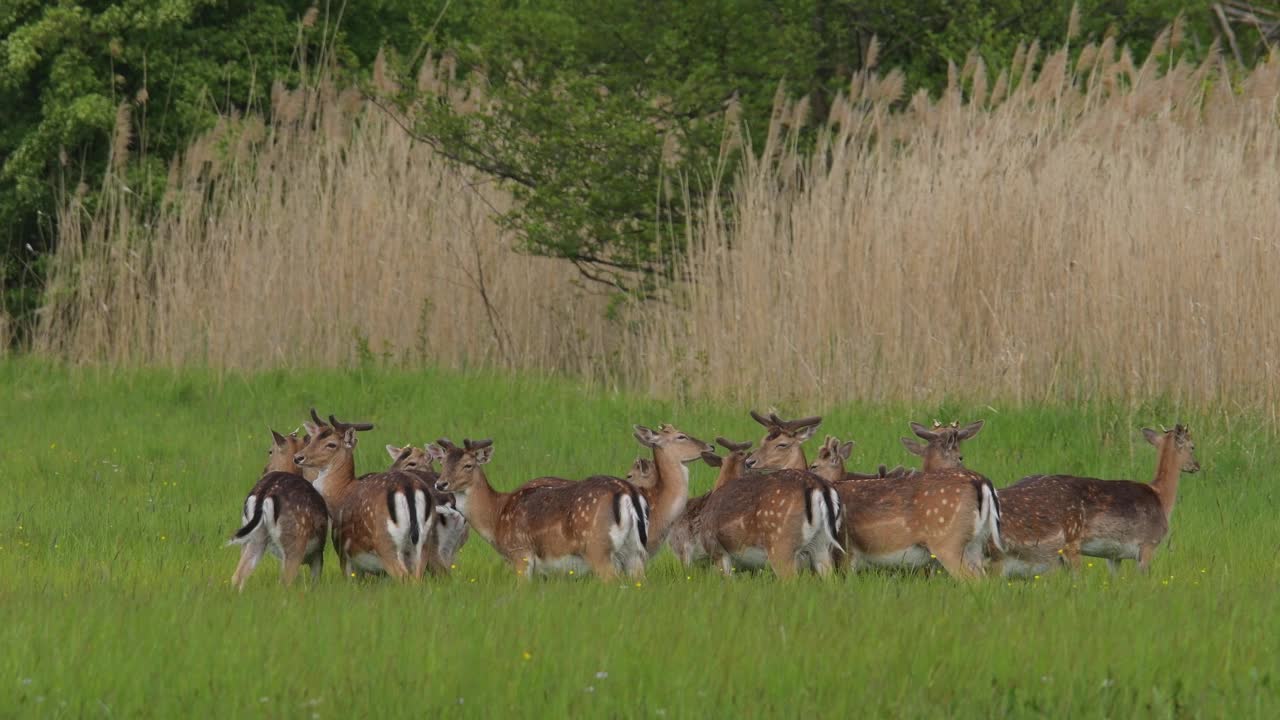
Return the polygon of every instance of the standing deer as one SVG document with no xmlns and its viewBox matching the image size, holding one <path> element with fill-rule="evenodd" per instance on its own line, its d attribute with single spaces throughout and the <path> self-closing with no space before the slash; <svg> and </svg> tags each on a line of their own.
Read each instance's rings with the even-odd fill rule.
<svg viewBox="0 0 1280 720">
<path fill-rule="evenodd" d="M 310 567 L 312 580 L 318 579 L 322 571 L 325 539 L 329 530 L 329 517 L 324 500 L 311 484 L 300 475 L 293 456 L 308 440 L 292 434 L 285 436 L 272 430 L 273 443 L 261 478 L 244 500 L 242 515 L 242 527 L 236 531 L 228 543 L 242 546 L 240 559 L 232 579 L 233 587 L 242 592 L 248 578 L 254 571 L 264 553 L 268 552 L 282 560 L 281 582 L 286 586 L 291 584 L 303 563 Z"/>
<path fill-rule="evenodd" d="M 330 414 L 328 423 L 322 423 L 313 409 L 312 415 L 317 424 L 307 426 L 312 438 L 295 457 L 295 462 L 315 475 L 314 484 L 326 501 L 334 524 L 333 541 L 345 575 L 384 573 L 398 579 L 421 577 L 424 567 L 424 543 L 434 524 L 435 515 L 443 509 L 430 506 L 431 496 L 423 481 L 411 473 L 400 471 L 369 474 L 355 479 L 354 456 L 358 431 L 373 429 L 371 424 L 343 423 Z"/>
<path fill-rule="evenodd" d="M 874 479 L 845 480 L 844 462 L 848 455 L 836 452 L 828 455 L 828 462 L 816 464 L 815 472 L 834 484 L 846 511 L 845 533 L 840 538 L 848 554 L 843 558 L 855 569 L 869 566 L 918 567 L 929 566 L 935 558 L 951 576 L 962 579 L 984 575 L 984 547 L 990 537 L 998 549 L 1001 542 L 1000 507 L 994 487 L 983 475 L 961 468 L 949 468 Z M 832 438 L 827 443 L 838 445 L 839 441 Z"/>
<path fill-rule="evenodd" d="M 699 542 L 696 529 L 702 510 L 711 494 L 728 483 L 739 479 L 745 471 L 745 461 L 752 442 L 736 443 L 719 436 L 715 440 L 729 452 L 723 459 L 712 450 L 702 453 L 702 459 L 710 466 L 720 468 L 713 489 L 708 493 L 688 500 L 683 514 L 674 522 L 668 535 L 668 544 L 681 563 L 687 567 L 703 562 L 709 558 L 706 548 Z M 653 464 L 641 458 L 632 469 L 641 476 Z"/>
<path fill-rule="evenodd" d="M 1176 499 L 1180 473 L 1197 473 L 1201 467 L 1194 455 L 1195 444 L 1187 427 L 1180 424 L 1171 430 L 1157 431 L 1144 427 L 1144 438 L 1158 450 L 1154 479 L 1149 483 L 1059 475 L 1032 475 L 1001 491 L 1001 499 L 1013 512 L 1014 521 L 1010 526 L 1011 535 L 1007 535 L 1003 570 L 1008 574 L 1034 572 L 1036 568 L 1051 563 L 1046 548 L 1062 558 L 1071 568 L 1078 568 L 1081 554 L 1106 559 L 1113 572 L 1122 559 L 1137 560 L 1140 571 L 1147 571 L 1156 548 L 1167 534 Z"/>
<path fill-rule="evenodd" d="M 531 578 L 534 574 L 562 570 L 569 571 L 590 570 L 601 580 L 611 580 L 621 571 L 632 577 L 643 577 L 648 555 L 648 504 L 638 490 L 624 480 L 599 476 L 580 481 L 524 486 L 506 494 L 493 489 L 482 468 L 493 458 L 492 440 L 475 441 L 465 440 L 461 448 L 443 438 L 436 443 L 445 452 L 437 489 L 455 494 L 459 509 L 473 528 L 499 552 L 521 578 Z"/>
<path fill-rule="evenodd" d="M 658 552 L 673 523 L 685 512 L 689 490 L 689 472 L 688 463 L 698 460 L 706 453 L 715 452 L 712 446 L 668 424 L 664 424 L 656 431 L 640 425 L 634 425 L 634 435 L 639 443 L 652 449 L 653 457 L 652 486 L 638 488 L 649 504 L 648 542 L 647 548 L 651 556 Z"/>
<path fill-rule="evenodd" d="M 426 568 L 431 574 L 441 576 L 448 575 L 459 551 L 468 538 L 469 532 L 465 519 L 456 508 L 456 499 L 450 494 L 440 492 L 434 488 L 439 475 L 434 471 L 433 462 L 443 456 L 443 452 L 431 444 L 421 448 L 410 445 L 399 447 L 389 444 L 385 447 L 393 462 L 388 470 L 410 472 L 422 480 L 430 495 L 429 502 L 437 509 L 435 520 L 424 544 Z"/>
</svg>

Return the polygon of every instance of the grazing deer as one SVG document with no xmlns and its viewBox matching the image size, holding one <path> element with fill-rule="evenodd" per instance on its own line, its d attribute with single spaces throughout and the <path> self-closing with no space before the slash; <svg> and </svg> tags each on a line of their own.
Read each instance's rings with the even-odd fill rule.
<svg viewBox="0 0 1280 720">
<path fill-rule="evenodd" d="M 689 472 L 688 463 L 701 459 L 704 453 L 715 452 L 712 446 L 668 424 L 664 424 L 656 431 L 640 425 L 634 425 L 634 436 L 640 444 L 650 448 L 653 454 L 652 487 L 638 487 L 649 505 L 648 539 L 647 548 L 651 556 L 657 553 L 676 519 L 685 511 L 689 492 Z"/>
<path fill-rule="evenodd" d="M 932 431 L 919 423 L 911 422 L 910 426 L 916 436 L 926 441 L 924 444 L 906 437 L 900 438 L 902 444 L 911 453 L 919 456 L 923 459 L 922 470 L 926 472 L 959 468 L 963 468 L 963 455 L 960 446 L 962 442 L 971 438 L 984 426 L 984 420 L 979 420 L 960 428 L 955 421 L 947 427 L 935 420 Z"/>
<path fill-rule="evenodd" d="M 840 539 L 848 554 L 842 559 L 856 569 L 869 566 L 907 567 L 929 566 L 935 558 L 952 577 L 966 579 L 984 575 L 984 547 L 990 537 L 998 549 L 1001 544 L 1000 506 L 994 487 L 983 475 L 961 468 L 951 468 L 875 479 L 845 480 L 843 461 L 847 456 L 837 451 L 828 457 L 828 462 L 816 464 L 814 472 L 835 485 L 846 511 L 845 532 Z"/>
<path fill-rule="evenodd" d="M 429 502 L 437 509 L 435 521 L 425 543 L 425 559 L 427 571 L 434 575 L 447 576 L 459 550 L 470 536 L 464 516 L 456 509 L 456 500 L 450 493 L 442 493 L 434 488 L 438 477 L 433 466 L 434 461 L 443 456 L 443 452 L 431 444 L 421 448 L 410 445 L 402 447 L 388 444 L 385 448 L 393 461 L 388 471 L 402 471 L 412 473 L 422 480 L 430 495 Z"/>
<path fill-rule="evenodd" d="M 745 461 L 752 442 L 736 443 L 718 436 L 715 441 L 730 452 L 723 458 L 715 454 L 714 450 L 703 452 L 701 458 L 709 465 L 720 469 L 715 484 L 709 493 L 689 499 L 683 512 L 672 525 L 668 535 L 668 544 L 681 563 L 687 567 L 703 562 L 709 557 L 705 547 L 699 542 L 695 529 L 702 510 L 711 493 L 728 483 L 737 480 L 745 472 Z M 633 472 L 639 472 L 642 481 L 647 470 L 653 464 L 642 458 L 633 467 Z"/>
<path fill-rule="evenodd" d="M 636 488 L 622 479 L 599 476 L 579 481 L 523 486 L 508 494 L 494 490 L 481 467 L 492 460 L 492 440 L 476 441 L 465 440 L 461 448 L 442 438 L 436 444 L 445 452 L 437 489 L 455 494 L 459 509 L 472 527 L 502 555 L 521 578 L 531 578 L 534 574 L 555 571 L 591 570 L 601 580 L 611 580 L 621 571 L 632 577 L 643 577 L 648 554 L 648 503 Z"/>
<path fill-rule="evenodd" d="M 306 427 L 313 437 L 295 457 L 295 462 L 315 475 L 314 484 L 326 501 L 334 523 L 333 540 L 345 576 L 384 573 L 398 579 L 420 577 L 424 569 L 424 543 L 433 526 L 436 513 L 443 509 L 429 505 L 431 495 L 424 482 L 411 472 L 395 471 L 365 475 L 357 482 L 354 467 L 354 451 L 357 441 L 357 431 L 372 429 L 372 425 L 341 422 L 331 415 L 328 423 L 321 422 L 313 409 L 312 416 L 318 423 Z"/>
<path fill-rule="evenodd" d="M 233 587 L 242 592 L 248 578 L 254 571 L 264 553 L 268 552 L 282 560 L 281 582 L 286 586 L 291 584 L 303 563 L 310 567 L 313 582 L 322 572 L 325 539 L 329 531 L 329 517 L 324 500 L 311 484 L 300 475 L 293 456 L 308 440 L 292 434 L 285 436 L 272 430 L 273 443 L 261 478 L 244 500 L 241 526 L 227 543 L 242 546 L 240 559 L 232 579 Z"/>
<path fill-rule="evenodd" d="M 1030 476 L 1001 491 L 1001 499 L 1015 508 L 1016 523 L 1009 528 L 1015 533 L 1006 539 L 1005 572 L 1012 574 L 1035 569 L 1024 567 L 1035 562 L 1043 562 L 1042 546 L 1062 550 L 1062 561 L 1074 568 L 1078 567 L 1080 554 L 1106 559 L 1113 572 L 1121 560 L 1135 559 L 1141 572 L 1148 569 L 1156 548 L 1167 534 L 1176 498 L 1180 474 L 1198 472 L 1200 465 L 1194 454 L 1194 442 L 1187 427 L 1180 424 L 1173 429 L 1159 432 L 1149 428 L 1141 430 L 1147 441 L 1157 448 L 1156 470 L 1151 483 L 1057 475 Z"/>
</svg>

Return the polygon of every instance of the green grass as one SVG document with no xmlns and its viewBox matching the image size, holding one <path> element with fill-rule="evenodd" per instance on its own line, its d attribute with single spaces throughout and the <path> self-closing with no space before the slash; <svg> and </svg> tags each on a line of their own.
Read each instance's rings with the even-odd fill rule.
<svg viewBox="0 0 1280 720">
<path fill-rule="evenodd" d="M 908 461 L 897 440 L 910 420 L 987 418 L 987 428 L 966 446 L 966 464 L 1003 485 L 1032 472 L 1061 471 L 1149 479 L 1155 454 L 1138 433 L 1139 425 L 1190 421 L 1204 471 L 1184 477 L 1171 535 L 1145 577 L 1128 567 L 1113 579 L 1100 561 L 1077 576 L 1062 573 L 1020 583 L 993 578 L 967 587 L 939 577 L 868 574 L 823 582 L 809 576 L 785 585 L 766 575 L 725 580 L 708 571 L 685 572 L 664 552 L 641 585 L 566 578 L 519 585 L 481 538 L 472 537 L 451 580 L 412 585 L 344 580 L 330 551 L 322 583 L 281 589 L 276 561 L 266 559 L 242 596 L 228 586 L 239 550 L 222 546 L 238 523 L 240 502 L 264 462 L 270 428 L 293 430 L 312 404 L 343 419 L 376 422 L 358 449 L 358 471 L 385 466 L 383 445 L 448 437 L 496 437 L 490 480 L 502 488 L 540 474 L 623 473 L 639 451 L 629 425 L 671 422 L 700 437 L 759 438 L 745 408 L 665 404 L 634 396 L 594 392 L 568 382 L 432 372 L 271 372 L 245 377 L 203 373 L 67 371 L 24 360 L 0 364 L 0 716 L 73 717 L 657 717 L 820 716 L 1275 717 L 1280 711 L 1280 612 L 1275 431 L 1246 417 L 1153 405 L 1142 408 L 843 407 L 827 414 L 822 430 L 857 440 L 855 466 Z M 710 485 L 712 470 L 694 468 L 695 491 Z"/>
</svg>

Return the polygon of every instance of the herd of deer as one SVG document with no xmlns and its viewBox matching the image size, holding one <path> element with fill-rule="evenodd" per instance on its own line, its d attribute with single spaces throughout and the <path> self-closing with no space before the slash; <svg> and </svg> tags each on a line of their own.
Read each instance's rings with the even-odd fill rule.
<svg viewBox="0 0 1280 720">
<path fill-rule="evenodd" d="M 1055 475 L 1032 475 L 998 491 L 986 477 L 964 467 L 960 444 L 976 435 L 984 423 L 910 426 L 920 441 L 902 437 L 905 448 L 924 459 L 921 471 L 899 467 L 867 474 L 846 471 L 853 444 L 828 436 L 810 465 L 801 446 L 815 434 L 822 418 L 791 420 L 750 413 L 767 430 L 758 448 L 717 437 L 726 453 L 671 426 L 635 427 L 634 437 L 653 454 L 636 460 L 626 477 L 594 476 L 578 481 L 540 476 L 505 494 L 492 488 L 483 469 L 493 458 L 493 441 L 436 442 L 423 448 L 386 446 L 393 463 L 387 471 L 356 476 L 353 459 L 358 435 L 372 424 L 323 421 L 313 409 L 303 437 L 275 433 L 264 473 L 243 504 L 242 526 L 230 540 L 244 548 L 232 584 L 241 589 L 265 552 L 282 559 L 282 581 L 288 586 L 305 562 L 315 579 L 321 573 L 326 538 L 331 537 L 345 576 L 383 573 L 400 579 L 447 574 L 471 527 L 493 546 L 521 578 L 552 572 L 590 572 L 605 581 L 622 574 L 638 579 L 665 541 L 684 565 L 710 564 L 726 573 L 767 566 L 784 579 L 806 568 L 824 576 L 833 571 L 871 567 L 917 568 L 938 565 L 955 578 L 1045 573 L 1059 564 L 1078 569 L 1082 555 L 1105 558 L 1113 571 L 1120 560 L 1133 558 L 1144 571 L 1167 532 L 1180 474 L 1199 470 L 1188 428 L 1142 432 L 1158 453 L 1152 483 Z M 704 496 L 689 498 L 689 464 L 699 459 L 720 469 L 713 489 Z"/>
</svg>

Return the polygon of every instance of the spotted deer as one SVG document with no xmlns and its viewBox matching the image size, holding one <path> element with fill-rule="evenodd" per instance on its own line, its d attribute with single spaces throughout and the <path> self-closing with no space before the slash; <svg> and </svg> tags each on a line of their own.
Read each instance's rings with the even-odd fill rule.
<svg viewBox="0 0 1280 720">
<path fill-rule="evenodd" d="M 1061 550 L 1062 561 L 1074 568 L 1079 566 L 1081 554 L 1106 559 L 1113 572 L 1123 559 L 1137 560 L 1140 571 L 1147 571 L 1156 548 L 1167 535 L 1181 473 L 1197 473 L 1200 467 L 1189 428 L 1180 424 L 1169 430 L 1142 429 L 1145 439 L 1157 449 L 1156 469 L 1151 483 L 1058 475 L 1032 475 L 1001 491 L 1001 500 L 1013 513 L 1005 540 L 1005 556 L 1000 565 L 1006 574 L 1024 574 L 1046 564 L 1051 566 L 1054 558 L 1045 550 Z"/>
<path fill-rule="evenodd" d="M 442 508 L 432 508 L 429 491 L 424 482 L 412 473 L 397 470 L 366 475 L 357 480 L 353 463 L 358 431 L 372 429 L 372 425 L 341 422 L 331 415 L 328 423 L 320 422 L 313 409 L 312 414 L 317 423 L 306 425 L 312 439 L 295 457 L 295 462 L 315 475 L 313 483 L 325 500 L 333 521 L 333 540 L 344 574 L 349 577 L 359 574 L 386 574 L 396 579 L 419 578 L 425 568 L 424 544 L 433 527 L 435 515 Z"/>
<path fill-rule="evenodd" d="M 985 545 L 990 537 L 998 549 L 1001 542 L 1000 507 L 994 487 L 984 476 L 960 467 L 874 479 L 844 480 L 843 454 L 836 452 L 833 462 L 819 463 L 814 472 L 835 485 L 847 515 L 841 542 L 848 553 L 840 560 L 854 569 L 876 566 L 897 567 L 926 567 L 936 559 L 954 578 L 967 579 L 985 575 Z"/>
<path fill-rule="evenodd" d="M 242 546 L 240 559 L 232 578 L 232 585 L 240 592 L 264 554 L 268 552 L 282 561 L 281 583 L 287 586 L 293 582 L 302 564 L 310 566 L 312 581 L 318 579 L 322 571 L 325 539 L 329 531 L 329 517 L 324 500 L 311 484 L 300 475 L 293 455 L 308 441 L 293 434 L 285 436 L 272 430 L 273 444 L 268 453 L 268 462 L 260 479 L 247 496 L 242 507 L 242 527 L 234 533 L 228 544 Z"/>
<path fill-rule="evenodd" d="M 641 425 L 634 425 L 634 436 L 640 444 L 651 449 L 653 454 L 652 486 L 638 488 L 649 504 L 648 540 L 647 548 L 651 556 L 658 552 L 672 525 L 685 511 L 689 493 L 689 463 L 701 459 L 704 453 L 715 452 L 712 446 L 668 424 L 663 424 L 656 431 Z"/>
<path fill-rule="evenodd" d="M 703 508 L 711 493 L 728 483 L 740 478 L 745 470 L 745 461 L 752 442 L 736 443 L 719 436 L 715 441 L 729 451 L 723 459 L 712 450 L 701 453 L 701 458 L 709 465 L 720 469 L 715 484 L 709 493 L 688 499 L 684 512 L 673 524 L 668 535 L 668 545 L 683 565 L 687 567 L 704 562 L 708 559 L 707 551 L 697 539 L 695 528 Z M 633 468 L 633 473 L 639 468 L 645 470 L 653 464 L 641 458 Z M 640 464 L 642 459 L 645 465 Z"/>
<path fill-rule="evenodd" d="M 433 445 L 427 445 L 421 448 L 410 445 L 400 447 L 388 444 L 385 448 L 392 460 L 389 470 L 410 472 L 422 480 L 431 496 L 429 501 L 436 509 L 436 517 L 425 543 L 425 554 L 426 570 L 432 574 L 440 576 L 448 575 L 456 559 L 457 554 L 468 538 L 469 532 L 465 519 L 456 508 L 456 500 L 450 493 L 443 493 L 435 489 L 435 482 L 439 479 L 432 464 L 443 455 L 443 451 Z"/>
<path fill-rule="evenodd" d="M 483 468 L 493 457 L 492 440 L 474 441 L 464 440 L 462 448 L 443 438 L 435 443 L 445 452 L 437 489 L 455 494 L 459 509 L 473 528 L 502 555 L 519 577 L 526 579 L 545 572 L 590 570 L 601 580 L 612 580 L 620 571 L 634 578 L 643 577 L 648 555 L 648 504 L 638 489 L 621 479 L 598 476 L 579 481 L 523 486 L 511 492 L 498 492 L 490 485 Z"/>
</svg>

